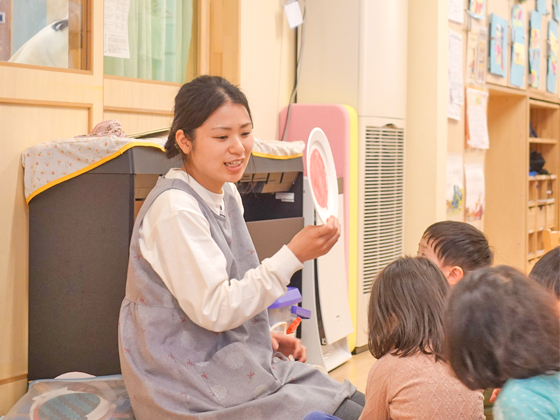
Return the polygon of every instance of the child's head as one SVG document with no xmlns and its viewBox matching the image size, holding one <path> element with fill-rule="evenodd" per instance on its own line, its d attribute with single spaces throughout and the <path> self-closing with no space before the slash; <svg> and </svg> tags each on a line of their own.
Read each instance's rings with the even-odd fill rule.
<svg viewBox="0 0 560 420">
<path fill-rule="evenodd" d="M 438 265 L 452 286 L 458 283 L 466 273 L 476 269 L 491 266 L 493 261 L 493 253 L 484 234 L 473 226 L 464 222 L 448 221 L 441 221 L 433 224 L 426 229 L 419 244 L 418 255 L 426 257 Z"/>
<path fill-rule="evenodd" d="M 213 76 L 201 76 L 182 86 L 175 99 L 174 119 L 165 148 L 169 159 L 181 153 L 185 166 L 185 170 L 207 189 L 219 193 L 224 182 L 236 182 L 241 178 L 250 156 L 253 145 L 252 126 L 252 118 L 246 97 L 239 89 L 221 77 Z"/>
<path fill-rule="evenodd" d="M 481 269 L 468 274 L 452 291 L 447 305 L 445 317 L 445 331 L 446 357 L 458 378 L 470 389 L 497 388 L 502 387 L 506 380 L 513 378 L 521 379 L 560 370 L 560 328 L 555 299 L 541 287 L 513 268 L 504 266 Z"/>
<path fill-rule="evenodd" d="M 560 300 L 560 247 L 556 247 L 543 256 L 534 266 L 529 275 L 533 279 L 555 294 L 556 298 Z"/>
<path fill-rule="evenodd" d="M 441 358 L 443 345 L 443 314 L 446 296 L 449 289 L 449 285 L 439 268 L 430 260 L 420 257 L 403 257 L 396 260 L 383 269 L 377 277 L 373 285 L 369 305 L 369 328 L 368 347 L 374 357 L 379 358 L 388 353 L 405 356 L 411 355 L 418 352 L 435 355 L 436 359 Z"/>
</svg>

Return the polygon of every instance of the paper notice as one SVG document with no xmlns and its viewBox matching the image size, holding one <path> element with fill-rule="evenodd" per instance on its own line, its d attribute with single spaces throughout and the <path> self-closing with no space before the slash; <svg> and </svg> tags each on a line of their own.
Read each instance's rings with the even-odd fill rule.
<svg viewBox="0 0 560 420">
<path fill-rule="evenodd" d="M 130 58 L 128 27 L 128 20 L 130 4 L 130 0 L 104 0 L 104 55 L 109 57 L 126 58 Z"/>
<path fill-rule="evenodd" d="M 488 92 L 483 90 L 467 88 L 466 99 L 466 132 L 467 145 L 472 148 L 487 149 L 489 148 L 489 141 L 487 121 L 487 114 Z"/>
<path fill-rule="evenodd" d="M 463 71 L 462 48 L 462 35 L 449 30 L 448 43 L 449 52 L 448 57 L 448 118 L 458 120 L 460 119 L 461 107 L 464 103 Z"/>
<path fill-rule="evenodd" d="M 453 22 L 461 24 L 463 23 L 463 0 L 449 0 L 448 9 L 448 19 Z"/>
</svg>

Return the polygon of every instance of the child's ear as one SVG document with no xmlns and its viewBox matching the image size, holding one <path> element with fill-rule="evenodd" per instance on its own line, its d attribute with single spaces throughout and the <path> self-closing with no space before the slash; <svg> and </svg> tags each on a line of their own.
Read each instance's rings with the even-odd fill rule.
<svg viewBox="0 0 560 420">
<path fill-rule="evenodd" d="M 448 281 L 452 287 L 453 286 L 455 285 L 463 278 L 464 274 L 463 269 L 459 266 L 453 266 L 449 271 L 448 275 L 447 276 Z"/>
</svg>

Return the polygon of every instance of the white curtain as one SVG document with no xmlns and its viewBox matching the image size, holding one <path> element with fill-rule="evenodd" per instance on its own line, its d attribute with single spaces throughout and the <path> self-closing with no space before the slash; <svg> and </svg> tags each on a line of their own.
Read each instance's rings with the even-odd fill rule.
<svg viewBox="0 0 560 420">
<path fill-rule="evenodd" d="M 104 73 L 108 75 L 181 83 L 185 82 L 186 67 L 191 39 L 193 19 L 193 13 L 192 0 L 131 0 L 128 23 L 130 59 L 110 57 L 104 57 Z"/>
</svg>

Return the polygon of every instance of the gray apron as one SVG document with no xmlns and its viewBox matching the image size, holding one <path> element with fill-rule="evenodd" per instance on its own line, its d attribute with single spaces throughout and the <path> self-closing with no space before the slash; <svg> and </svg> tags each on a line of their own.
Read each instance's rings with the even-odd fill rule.
<svg viewBox="0 0 560 420">
<path fill-rule="evenodd" d="M 119 322 L 119 350 L 122 372 L 133 410 L 138 420 L 235 419 L 260 420 L 301 419 L 309 412 L 317 410 L 332 414 L 344 400 L 354 393 L 355 387 L 347 381 L 341 384 L 312 367 L 298 362 L 292 362 L 272 350 L 267 311 L 263 311 L 237 328 L 219 333 L 212 332 L 197 325 L 188 318 L 161 279 L 141 255 L 138 234 L 144 216 L 156 198 L 167 189 L 178 189 L 194 197 L 198 202 L 203 215 L 209 222 L 211 235 L 225 256 L 230 281 L 242 278 L 247 270 L 257 267 L 259 262 L 242 214 L 229 184 L 224 185 L 225 216 L 216 215 L 194 190 L 183 180 L 160 178 L 156 186 L 147 197 L 136 219 L 131 240 L 126 295 L 121 307 Z"/>
</svg>

